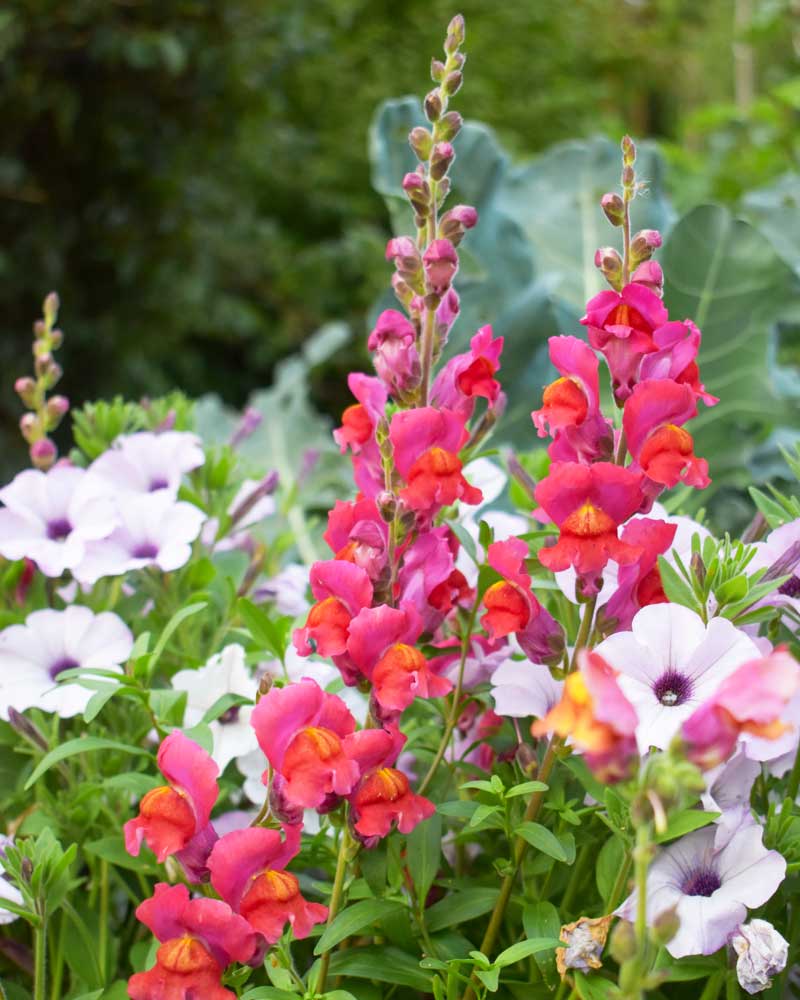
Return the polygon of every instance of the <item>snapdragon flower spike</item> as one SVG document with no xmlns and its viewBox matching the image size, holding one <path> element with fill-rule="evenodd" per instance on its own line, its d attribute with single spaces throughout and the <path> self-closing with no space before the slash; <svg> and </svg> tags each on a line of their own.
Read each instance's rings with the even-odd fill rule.
<svg viewBox="0 0 800 1000">
<path fill-rule="evenodd" d="M 469 436 L 462 416 L 448 409 L 438 409 L 429 406 L 398 412 L 392 417 L 390 428 L 390 440 L 393 447 L 395 466 L 407 485 L 398 495 L 412 510 L 431 516 L 442 506 L 450 505 L 461 499 L 466 504 L 478 504 L 482 498 L 482 492 L 468 483 L 462 473 L 462 463 L 457 455 Z"/>
<path fill-rule="evenodd" d="M 667 380 L 650 380 L 639 382 L 626 401 L 623 416 L 623 427 L 631 454 L 647 477 L 660 486 L 670 488 L 681 482 L 702 489 L 710 484 L 707 461 L 695 456 L 692 436 L 681 426 L 697 414 L 695 393 L 690 385 Z"/>
<path fill-rule="evenodd" d="M 531 733 L 538 738 L 554 731 L 563 738 L 570 738 L 577 749 L 584 753 L 588 765 L 599 779 L 608 783 L 628 777 L 636 751 L 635 735 L 637 724 L 636 711 L 620 689 L 615 671 L 598 653 L 584 650 L 579 654 L 579 670 L 568 675 L 565 682 L 561 701 L 543 717 L 532 724 Z"/>
<path fill-rule="evenodd" d="M 386 387 L 379 378 L 359 373 L 351 373 L 348 377 L 348 386 L 358 402 L 346 408 L 342 416 L 342 425 L 332 433 L 343 454 L 349 449 L 352 453 L 353 469 L 358 486 L 366 496 L 375 496 L 383 487 L 384 481 L 380 449 L 376 439 L 376 429 L 384 417 L 388 396 Z"/>
<path fill-rule="evenodd" d="M 374 696 L 380 708 L 389 713 L 401 712 L 418 697 L 427 698 L 444 696 L 453 688 L 451 680 L 434 674 L 425 656 L 414 646 L 422 633 L 422 619 L 413 604 L 406 603 L 399 608 L 383 605 L 362 610 L 351 623 L 348 644 L 348 652 L 353 663 L 372 683 Z"/>
<path fill-rule="evenodd" d="M 445 294 L 452 282 L 458 269 L 458 255 L 452 243 L 447 239 L 436 239 L 430 243 L 422 258 L 427 287 L 433 293 L 440 296 Z"/>
<path fill-rule="evenodd" d="M 529 554 L 528 545 L 520 539 L 513 537 L 489 544 L 487 555 L 488 564 L 504 578 L 490 585 L 484 594 L 483 603 L 486 610 L 481 619 L 481 624 L 492 640 L 502 639 L 510 634 L 524 630 L 540 612 L 541 606 L 531 591 L 531 578 L 524 566 Z"/>
<path fill-rule="evenodd" d="M 492 326 L 483 326 L 471 339 L 469 351 L 455 356 L 446 363 L 437 376 L 431 388 L 431 401 L 437 406 L 452 410 L 467 420 L 473 415 L 477 398 L 485 398 L 490 408 L 494 406 L 500 395 L 500 384 L 494 377 L 500 367 L 500 358 L 504 341 L 503 337 L 493 338 Z"/>
<path fill-rule="evenodd" d="M 406 316 L 394 309 L 387 309 L 380 314 L 372 331 L 369 336 L 367 346 L 369 351 L 373 353 L 373 363 L 377 373 L 391 394 L 397 398 L 414 390 L 419 383 L 421 375 L 421 364 L 416 345 L 417 333 L 413 325 Z"/>
<path fill-rule="evenodd" d="M 535 498 L 546 514 L 560 529 L 559 538 L 555 545 L 541 549 L 539 555 L 540 563 L 555 572 L 573 566 L 578 575 L 578 585 L 585 597 L 597 593 L 602 572 L 610 559 L 622 564 L 633 563 L 639 556 L 642 549 L 618 539 L 618 527 L 639 508 L 642 501 L 642 476 L 640 472 L 601 461 L 587 467 L 576 462 L 553 464 L 547 477 L 538 484 L 535 491 Z"/>
<path fill-rule="evenodd" d="M 124 825 L 125 848 L 133 856 L 138 856 L 143 839 L 155 854 L 159 863 L 163 863 L 167 856 L 176 854 L 179 860 L 186 858 L 187 873 L 197 881 L 203 872 L 204 864 L 216 836 L 210 823 L 211 812 L 218 795 L 218 767 L 204 749 L 175 729 L 160 744 L 157 759 L 158 767 L 169 783 L 146 792 L 139 805 L 139 815 Z"/>
<path fill-rule="evenodd" d="M 639 375 L 640 381 L 652 379 L 670 379 L 680 384 L 689 385 L 697 399 L 701 400 L 708 406 L 712 406 L 719 402 L 718 398 L 708 393 L 700 378 L 699 369 L 696 360 L 701 341 L 701 332 L 691 320 L 669 322 L 654 332 L 653 337 L 657 350 L 642 359 Z"/>
<path fill-rule="evenodd" d="M 608 623 L 614 622 L 615 631 L 629 629 L 634 616 L 643 607 L 658 603 L 666 603 L 668 599 L 664 591 L 657 557 L 667 552 L 673 544 L 679 525 L 651 518 L 634 518 L 624 526 L 620 536 L 620 540 L 641 550 L 635 562 L 620 566 L 617 579 L 617 588 L 604 607 L 603 618 Z"/>
<path fill-rule="evenodd" d="M 668 313 L 659 297 L 642 283 L 635 281 L 624 286 L 620 292 L 609 290 L 601 292 L 589 301 L 585 315 L 580 322 L 588 328 L 589 344 L 605 356 L 611 374 L 614 393 L 618 403 L 622 404 L 629 395 L 637 381 L 639 367 L 643 357 L 657 349 L 652 333 L 668 321 Z"/>
<path fill-rule="evenodd" d="M 330 794 L 342 796 L 350 792 L 359 778 L 359 766 L 346 753 L 347 740 L 355 732 L 355 720 L 345 704 L 339 697 L 326 693 L 313 679 L 305 678 L 284 688 L 273 688 L 260 699 L 253 712 L 251 719 L 260 746 L 273 770 L 285 779 L 281 789 L 287 801 L 303 808 L 318 808 Z"/>
<path fill-rule="evenodd" d="M 740 735 L 749 733 L 764 739 L 776 739 L 786 731 L 786 723 L 780 719 L 786 706 L 800 688 L 800 667 L 785 647 L 779 647 L 767 657 L 746 662 L 723 681 L 714 695 L 699 708 L 684 722 L 681 732 L 688 758 L 705 769 L 715 767 L 730 756 Z"/>
<path fill-rule="evenodd" d="M 148 927 L 161 943 L 157 953 L 155 966 L 149 970 L 132 976 L 128 984 L 128 995 L 134 1000 L 191 1000 L 201 997 L 205 1000 L 235 1000 L 235 994 L 221 986 L 221 974 L 231 962 L 249 963 L 257 958 L 259 950 L 257 937 L 246 920 L 233 912 L 228 904 L 219 900 L 203 898 L 191 900 L 186 886 L 158 883 L 153 896 L 136 909 L 136 917 Z"/>
<path fill-rule="evenodd" d="M 296 876 L 284 869 L 299 851 L 302 826 L 284 826 L 282 835 L 278 830 L 253 827 L 232 831 L 218 841 L 208 860 L 212 885 L 223 899 L 272 945 L 279 939 L 288 922 L 295 939 L 302 939 L 308 936 L 314 926 L 326 920 L 328 913 L 327 907 L 306 901 L 301 894 Z"/>
<path fill-rule="evenodd" d="M 323 657 L 337 656 L 346 652 L 348 632 L 351 620 L 365 607 L 369 607 L 373 598 L 372 582 L 366 570 L 354 562 L 338 559 L 315 563 L 311 568 L 310 575 L 311 589 L 316 601 L 309 611 L 305 626 L 294 631 L 293 642 L 298 652 L 305 657 L 315 652 Z"/>
</svg>

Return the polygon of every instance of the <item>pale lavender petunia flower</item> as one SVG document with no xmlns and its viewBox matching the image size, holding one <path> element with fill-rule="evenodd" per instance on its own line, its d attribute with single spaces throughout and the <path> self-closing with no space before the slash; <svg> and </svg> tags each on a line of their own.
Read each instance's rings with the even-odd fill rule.
<svg viewBox="0 0 800 1000">
<path fill-rule="evenodd" d="M 495 711 L 502 716 L 520 718 L 531 716 L 542 718 L 560 701 L 564 682 L 555 680 L 546 665 L 508 658 L 500 665 L 491 678 L 492 689 L 491 693 L 495 703 Z"/>
<path fill-rule="evenodd" d="M 192 504 L 175 500 L 165 489 L 151 494 L 121 496 L 117 499 L 120 522 L 108 538 L 87 545 L 85 557 L 73 573 L 82 584 L 92 584 L 102 577 L 120 575 L 152 564 L 167 573 L 184 565 L 191 556 L 191 544 L 198 536 L 206 515 Z"/>
<path fill-rule="evenodd" d="M 754 543 L 756 551 L 746 570 L 751 574 L 760 569 L 772 570 L 782 576 L 793 574 L 778 588 L 755 606 L 770 605 L 790 611 L 800 618 L 800 517 L 773 530 L 763 541 Z M 797 622 L 785 614 L 784 621 L 793 632 L 797 630 Z"/>
<path fill-rule="evenodd" d="M 9 707 L 21 711 L 33 707 L 55 713 L 64 718 L 72 717 L 85 709 L 94 692 L 73 681 L 57 684 L 58 676 L 66 670 L 80 668 L 118 671 L 130 654 L 133 644 L 133 635 L 117 614 L 106 612 L 96 615 L 87 607 L 71 606 L 62 611 L 47 609 L 31 613 L 23 624 L 9 626 L 0 633 L 0 718 L 8 718 Z"/>
<path fill-rule="evenodd" d="M 721 682 L 743 663 L 759 657 L 759 649 L 752 639 L 726 619 L 714 618 L 706 625 L 697 613 L 680 605 L 663 603 L 645 607 L 635 615 L 630 632 L 618 632 L 599 644 L 595 650 L 619 673 L 619 686 L 636 711 L 639 721 L 636 734 L 639 751 L 643 754 L 652 746 L 664 749 L 678 732 L 683 722 L 706 700 L 715 693 Z"/>
<path fill-rule="evenodd" d="M 196 726 L 220 699 L 229 694 L 238 695 L 254 700 L 258 684 L 246 664 L 245 651 L 241 645 L 231 644 L 215 655 L 202 668 L 181 670 L 172 677 L 173 689 L 187 692 L 187 702 L 184 717 L 185 726 Z M 252 705 L 237 705 L 231 707 L 209 724 L 213 739 L 212 757 L 222 772 L 231 761 L 257 749 L 258 743 L 250 722 Z"/>
<path fill-rule="evenodd" d="M 47 472 L 30 469 L 18 474 L 13 481 L 0 491 L 0 498 L 6 506 L 0 510 L 0 554 L 9 559 L 31 558 L 45 576 L 58 577 L 66 570 L 73 570 L 84 557 L 87 544 L 106 537 L 112 532 L 118 520 L 113 503 L 104 495 L 100 482 L 84 470 L 66 465 L 56 465 Z"/>
<path fill-rule="evenodd" d="M 740 926 L 731 939 L 731 945 L 737 956 L 736 969 L 738 982 L 746 992 L 752 995 L 770 988 L 772 978 L 783 971 L 787 964 L 789 945 L 785 938 L 768 922 L 760 919 L 754 919 L 748 923 Z"/>
<path fill-rule="evenodd" d="M 761 906 L 775 893 L 785 876 L 786 862 L 778 852 L 767 850 L 762 844 L 762 828 L 755 824 L 740 828 L 722 849 L 715 849 L 715 827 L 706 827 L 681 838 L 660 851 L 650 866 L 647 883 L 647 918 L 650 925 L 661 914 L 675 906 L 680 923 L 679 931 L 666 947 L 674 958 L 696 954 L 711 955 L 723 946 L 747 916 L 747 909 Z M 616 912 L 625 919 L 633 920 L 636 912 L 637 893 L 635 891 Z"/>
<path fill-rule="evenodd" d="M 756 778 L 760 772 L 760 765 L 745 755 L 744 747 L 740 745 L 729 760 L 704 774 L 706 789 L 702 796 L 703 807 L 708 811 L 718 812 L 722 815 L 715 821 L 716 827 L 715 847 L 721 850 L 741 826 L 755 822 L 750 803 L 752 788 Z"/>
<path fill-rule="evenodd" d="M 18 915 L 4 908 L 1 902 L 5 899 L 14 904 L 22 906 L 24 902 L 22 895 L 18 888 L 12 884 L 5 872 L 3 860 L 6 848 L 14 844 L 14 839 L 0 833 L 0 925 L 8 924 L 18 919 Z"/>
<path fill-rule="evenodd" d="M 508 659 L 513 649 L 510 644 L 502 643 L 496 647 L 484 637 L 476 636 L 471 640 L 465 661 L 462 679 L 462 689 L 471 690 L 488 681 L 503 662 Z M 460 667 L 460 655 L 456 646 L 450 661 L 441 672 L 442 676 L 449 678 L 453 683 L 457 683 Z"/>
<path fill-rule="evenodd" d="M 311 605 L 307 595 L 309 587 L 308 568 L 301 564 L 292 563 L 284 567 L 279 573 L 260 584 L 253 595 L 257 602 L 272 600 L 280 614 L 296 617 L 306 614 Z"/>
<path fill-rule="evenodd" d="M 108 489 L 115 495 L 127 493 L 148 493 L 166 490 L 173 496 L 177 495 L 183 475 L 203 464 L 205 459 L 200 439 L 195 434 L 177 431 L 167 431 L 159 433 L 145 431 L 119 437 L 112 446 L 92 463 L 90 471 L 105 482 Z"/>
</svg>

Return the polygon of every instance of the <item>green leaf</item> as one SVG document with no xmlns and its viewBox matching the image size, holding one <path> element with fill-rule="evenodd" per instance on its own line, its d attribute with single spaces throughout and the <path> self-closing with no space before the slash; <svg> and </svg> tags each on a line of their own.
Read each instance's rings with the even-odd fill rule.
<svg viewBox="0 0 800 1000">
<path fill-rule="evenodd" d="M 365 899 L 350 906 L 336 916 L 332 923 L 327 927 L 318 941 L 314 950 L 314 955 L 320 955 L 336 946 L 341 941 L 376 923 L 400 910 L 405 909 L 404 904 L 397 901 L 374 899 Z"/>
<path fill-rule="evenodd" d="M 174 633 L 185 620 L 203 610 L 207 607 L 207 602 L 199 602 L 186 606 L 175 613 L 165 626 L 150 656 L 148 664 L 148 673 L 152 675 L 168 642 Z"/>
<path fill-rule="evenodd" d="M 558 941 L 562 923 L 558 912 L 554 905 L 547 900 L 525 905 L 523 912 L 523 926 L 526 936 L 531 939 L 544 938 L 550 938 Z M 552 950 L 534 955 L 534 959 L 545 981 L 551 984 L 556 983 L 558 976 L 555 959 L 555 945 Z"/>
<path fill-rule="evenodd" d="M 500 968 L 491 967 L 484 970 L 476 970 L 475 975 L 487 988 L 491 992 L 496 992 L 499 986 L 499 982 Z"/>
<path fill-rule="evenodd" d="M 137 772 L 126 772 L 106 778 L 103 783 L 104 788 L 122 791 L 141 797 L 154 788 L 162 785 L 164 781 L 152 775 Z"/>
<path fill-rule="evenodd" d="M 332 954 L 330 965 L 330 973 L 334 976 L 346 976 L 374 980 L 408 987 L 428 994 L 431 990 L 431 974 L 420 968 L 418 957 L 410 955 L 393 947 L 375 946 L 337 951 Z"/>
<path fill-rule="evenodd" d="M 286 616 L 279 616 L 274 620 L 265 609 L 244 598 L 240 598 L 237 606 L 246 626 L 258 644 L 272 653 L 275 657 L 283 662 L 288 642 L 289 627 L 292 620 Z"/>
<path fill-rule="evenodd" d="M 492 818 L 497 817 L 501 810 L 499 806 L 486 804 L 479 804 L 472 815 L 468 827 L 473 828 Z"/>
<path fill-rule="evenodd" d="M 25 791 L 29 790 L 41 776 L 57 763 L 71 756 L 81 753 L 102 750 L 113 750 L 140 756 L 151 756 L 149 751 L 140 747 L 134 746 L 103 738 L 86 736 L 67 741 L 49 752 L 40 762 L 34 770 L 25 785 Z"/>
<path fill-rule="evenodd" d="M 273 986 L 262 986 L 246 991 L 242 996 L 242 1000 L 298 1000 L 298 994 L 286 991 Z"/>
<path fill-rule="evenodd" d="M 603 800 L 608 816 L 612 823 L 619 832 L 624 833 L 627 831 L 630 825 L 630 814 L 628 806 L 624 799 L 613 788 L 606 788 L 604 793 Z"/>
<path fill-rule="evenodd" d="M 501 968 L 515 963 L 530 956 L 558 948 L 561 943 L 558 937 L 543 937 L 529 939 L 518 942 L 501 952 L 494 961 L 495 965 Z"/>
<path fill-rule="evenodd" d="M 655 839 L 657 843 L 664 843 L 711 824 L 721 814 L 717 812 L 708 812 L 698 809 L 689 809 L 669 817 L 667 828 L 664 832 L 656 835 Z"/>
<path fill-rule="evenodd" d="M 510 798 L 516 796 L 532 794 L 538 792 L 546 792 L 549 786 L 541 781 L 528 781 L 509 789 L 506 793 L 506 798 Z"/>
<path fill-rule="evenodd" d="M 406 860 L 412 879 L 419 905 L 422 906 L 439 869 L 441 860 L 442 822 L 441 816 L 436 813 L 428 819 L 418 824 L 406 838 Z"/>
<path fill-rule="evenodd" d="M 559 839 L 547 828 L 538 823 L 526 822 L 521 824 L 515 829 L 515 833 L 536 849 L 561 862 L 568 861 L 568 855 Z"/>
<path fill-rule="evenodd" d="M 609 1000 L 617 991 L 616 983 L 599 975 L 588 975 L 577 970 L 573 970 L 576 987 L 581 1000 Z"/>
<path fill-rule="evenodd" d="M 499 893 L 499 888 L 474 887 L 455 892 L 436 903 L 427 910 L 425 915 L 427 928 L 431 933 L 451 927 L 455 927 L 490 911 L 494 906 Z"/>
<path fill-rule="evenodd" d="M 670 602 L 679 604 L 689 608 L 699 613 L 702 609 L 690 584 L 674 567 L 664 556 L 658 556 L 658 563 L 664 591 Z"/>
<path fill-rule="evenodd" d="M 616 836 L 611 836 L 605 842 L 598 853 L 595 871 L 596 882 L 599 894 L 603 902 L 608 900 L 621 868 L 625 861 L 626 848 L 622 840 Z"/>
<path fill-rule="evenodd" d="M 456 536 L 472 562 L 478 565 L 479 563 L 476 544 L 474 538 L 461 523 L 454 521 L 449 524 L 452 531 Z"/>
<path fill-rule="evenodd" d="M 103 685 L 96 690 L 90 699 L 83 713 L 83 717 L 85 722 L 89 723 L 93 721 L 105 705 L 120 689 L 119 685 Z"/>
<path fill-rule="evenodd" d="M 123 868 L 134 871 L 142 871 L 155 870 L 155 863 L 153 857 L 144 852 L 138 857 L 133 857 L 127 852 L 121 833 L 100 838 L 83 845 L 83 849 L 88 853 L 101 858 L 117 867 Z"/>
</svg>

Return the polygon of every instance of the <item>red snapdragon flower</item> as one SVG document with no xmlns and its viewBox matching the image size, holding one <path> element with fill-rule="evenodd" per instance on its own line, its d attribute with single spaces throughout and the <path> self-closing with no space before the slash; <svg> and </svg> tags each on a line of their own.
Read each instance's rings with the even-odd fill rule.
<svg viewBox="0 0 800 1000">
<path fill-rule="evenodd" d="M 432 515 L 438 508 L 462 500 L 468 504 L 478 504 L 482 498 L 482 492 L 468 483 L 462 473 L 462 464 L 457 454 L 469 437 L 462 416 L 450 410 L 423 407 L 396 413 L 391 420 L 390 434 L 396 468 L 408 485 L 398 493 L 402 500 L 413 510 Z"/>
<path fill-rule="evenodd" d="M 702 400 L 708 406 L 716 405 L 718 398 L 708 393 L 700 378 L 699 369 L 696 360 L 701 341 L 701 332 L 691 320 L 669 322 L 654 332 L 653 337 L 657 350 L 642 359 L 639 377 L 640 381 L 652 379 L 671 379 L 681 384 L 689 385 L 697 398 Z"/>
<path fill-rule="evenodd" d="M 348 377 L 348 386 L 358 402 L 346 408 L 342 416 L 342 425 L 333 432 L 334 439 L 340 447 L 341 453 L 351 450 L 354 475 L 360 490 L 367 496 L 375 496 L 383 487 L 384 480 L 380 450 L 376 438 L 376 429 L 385 418 L 385 409 L 388 399 L 387 388 L 379 378 L 360 373 L 351 373 Z"/>
<path fill-rule="evenodd" d="M 362 610 L 351 624 L 348 642 L 348 652 L 352 661 L 372 683 L 374 696 L 381 708 L 389 712 L 401 712 L 417 697 L 425 698 L 442 696 L 452 689 L 452 681 L 433 673 L 425 657 L 415 646 L 422 630 L 422 619 L 413 604 L 407 603 L 399 608 L 383 605 Z"/>
<path fill-rule="evenodd" d="M 647 477 L 659 486 L 672 487 L 681 482 L 704 489 L 710 482 L 707 462 L 695 456 L 693 438 L 681 425 L 696 415 L 696 396 L 690 385 L 666 380 L 647 380 L 638 384 L 625 403 L 623 426 L 630 452 Z"/>
<path fill-rule="evenodd" d="M 527 544 L 519 538 L 512 537 L 506 540 L 491 543 L 488 548 L 487 561 L 504 579 L 491 584 L 484 594 L 483 603 L 486 610 L 480 621 L 491 639 L 496 640 L 524 629 L 541 610 L 541 606 L 531 591 L 531 578 L 524 566 L 529 553 Z"/>
<path fill-rule="evenodd" d="M 500 357 L 504 341 L 503 337 L 493 338 L 492 326 L 483 326 L 471 339 L 469 351 L 455 356 L 447 362 L 434 380 L 431 390 L 431 400 L 437 406 L 452 410 L 468 420 L 474 411 L 476 399 L 480 397 L 486 399 L 490 407 L 496 403 L 501 391 L 500 384 L 494 377 L 500 367 Z"/>
<path fill-rule="evenodd" d="M 141 904 L 136 911 L 137 918 L 148 927 L 160 942 L 154 967 L 147 971 L 133 975 L 128 982 L 128 993 L 132 1000 L 211 1000 L 235 1000 L 235 994 L 221 986 L 221 974 L 231 962 L 249 963 L 257 957 L 259 950 L 257 937 L 246 920 L 233 912 L 227 903 L 212 899 L 190 899 L 186 886 L 160 883 L 155 886 L 155 895 Z"/>
<path fill-rule="evenodd" d="M 800 667 L 785 647 L 779 647 L 766 657 L 744 663 L 723 681 L 715 694 L 695 711 L 683 725 L 682 736 L 686 746 L 687 757 L 704 769 L 710 769 L 725 761 L 731 754 L 740 735 L 747 732 L 765 739 L 775 739 L 783 734 L 788 727 L 780 718 L 786 706 L 800 688 Z"/>
<path fill-rule="evenodd" d="M 555 572 L 574 566 L 584 594 L 589 595 L 598 592 L 598 579 L 609 560 L 624 564 L 635 561 L 640 553 L 640 549 L 618 539 L 618 527 L 637 510 L 642 501 L 641 473 L 604 462 L 599 462 L 589 466 L 573 463 L 558 463 L 552 466 L 548 476 L 537 485 L 535 492 L 536 499 L 547 515 L 560 529 L 560 536 L 555 545 L 540 550 L 539 558 L 543 565 Z"/>
<path fill-rule="evenodd" d="M 279 939 L 287 923 L 291 926 L 293 936 L 298 940 L 307 937 L 313 926 L 326 920 L 328 913 L 327 907 L 306 901 L 301 894 L 297 877 L 284 869 L 300 850 L 301 826 L 284 827 L 285 840 L 279 830 L 251 827 L 230 832 L 218 841 L 209 859 L 212 885 L 223 899 L 272 945 Z"/>
<path fill-rule="evenodd" d="M 143 839 L 153 851 L 160 864 L 168 855 L 177 854 L 179 860 L 186 860 L 187 874 L 199 882 L 204 860 L 216 839 L 210 820 L 210 814 L 218 795 L 218 767 L 207 752 L 176 729 L 161 742 L 157 756 L 158 766 L 169 783 L 147 792 L 140 802 L 139 815 L 124 825 L 125 848 L 132 856 L 138 856 Z"/>
</svg>

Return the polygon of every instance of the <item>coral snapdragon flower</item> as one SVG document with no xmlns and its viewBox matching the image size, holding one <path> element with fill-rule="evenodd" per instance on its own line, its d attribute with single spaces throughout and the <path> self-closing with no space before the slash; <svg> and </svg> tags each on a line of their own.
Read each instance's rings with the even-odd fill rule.
<svg viewBox="0 0 800 1000">
<path fill-rule="evenodd" d="M 350 622 L 359 611 L 372 603 L 373 587 L 367 571 L 359 565 L 343 560 L 336 559 L 315 563 L 310 569 L 310 583 L 312 592 L 317 601 L 310 609 L 305 626 L 294 631 L 293 640 L 296 649 L 303 657 L 315 652 L 323 657 L 336 656 L 345 653 Z"/>
<path fill-rule="evenodd" d="M 480 622 L 491 639 L 496 640 L 523 629 L 539 614 L 541 606 L 531 591 L 531 579 L 524 567 L 529 553 L 527 544 L 520 539 L 513 537 L 506 540 L 491 543 L 488 548 L 487 557 L 489 565 L 505 578 L 491 584 L 484 594 L 483 603 L 486 610 Z"/>
</svg>

